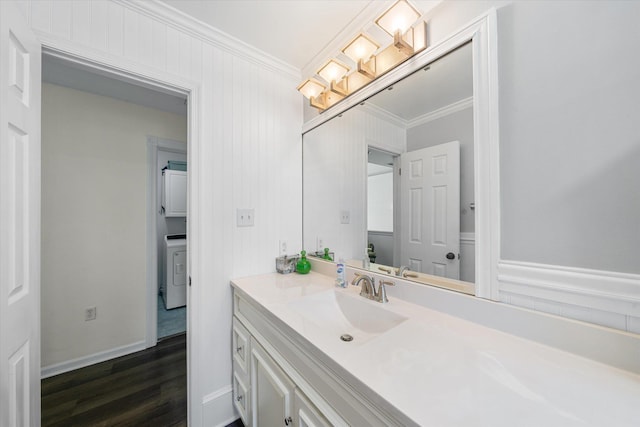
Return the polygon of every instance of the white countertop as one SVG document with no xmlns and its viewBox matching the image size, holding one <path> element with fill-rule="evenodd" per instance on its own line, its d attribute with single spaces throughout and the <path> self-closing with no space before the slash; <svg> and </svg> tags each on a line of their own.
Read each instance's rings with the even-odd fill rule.
<svg viewBox="0 0 640 427">
<path fill-rule="evenodd" d="M 441 426 L 616 426 L 640 427 L 640 375 L 628 372 L 512 335 L 395 298 L 385 305 L 358 296 L 359 288 L 350 286 L 346 289 L 335 288 L 331 277 L 312 272 L 307 275 L 274 273 L 232 280 L 232 285 L 316 347 L 328 357 L 385 400 L 420 425 Z M 333 290 L 408 318 L 404 322 L 374 338 L 342 342 L 332 333 L 312 323 L 291 307 L 300 297 Z"/>
</svg>

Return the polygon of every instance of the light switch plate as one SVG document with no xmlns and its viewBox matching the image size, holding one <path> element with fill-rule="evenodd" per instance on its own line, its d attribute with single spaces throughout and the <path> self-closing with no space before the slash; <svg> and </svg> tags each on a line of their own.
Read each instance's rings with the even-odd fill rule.
<svg viewBox="0 0 640 427">
<path fill-rule="evenodd" d="M 346 210 L 342 210 L 344 211 L 341 211 L 340 218 L 341 224 L 349 224 L 350 222 L 350 212 Z"/>
<path fill-rule="evenodd" d="M 237 209 L 237 227 L 249 227 L 254 226 L 254 209 Z"/>
</svg>

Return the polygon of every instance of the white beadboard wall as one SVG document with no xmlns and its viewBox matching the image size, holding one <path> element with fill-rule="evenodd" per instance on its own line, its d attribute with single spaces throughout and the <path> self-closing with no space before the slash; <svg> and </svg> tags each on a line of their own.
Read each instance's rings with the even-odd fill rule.
<svg viewBox="0 0 640 427">
<path fill-rule="evenodd" d="M 123 69 L 149 71 L 151 75 L 174 76 L 199 84 L 202 100 L 199 164 L 202 169 L 200 187 L 200 254 L 207 257 L 199 267 L 200 276 L 193 286 L 201 286 L 197 325 L 191 325 L 198 348 L 200 371 L 196 373 L 200 389 L 190 399 L 196 407 L 189 422 L 193 425 L 223 425 L 234 419 L 230 390 L 231 368 L 230 338 L 232 307 L 229 280 L 234 277 L 274 271 L 274 259 L 278 254 L 278 239 L 287 239 L 291 252 L 299 251 L 301 244 L 301 148 L 302 100 L 295 88 L 300 80 L 299 71 L 211 28 L 190 23 L 161 4 L 151 2 L 91 1 L 21 1 L 20 8 L 47 47 L 83 52 L 92 59 L 113 62 Z M 237 208 L 255 208 L 255 227 L 239 228 L 235 225 Z"/>
<path fill-rule="evenodd" d="M 366 233 L 367 223 L 366 212 L 367 146 L 372 145 L 397 152 L 405 151 L 405 133 L 404 129 L 381 119 L 360 109 L 356 108 L 344 113 L 341 117 L 337 117 L 317 128 L 305 133 L 303 149 L 304 191 L 304 248 L 310 251 L 316 251 L 318 237 L 322 238 L 324 247 L 327 247 L 339 257 L 346 259 L 363 259 L 367 237 Z M 340 212 L 344 210 L 350 211 L 350 224 L 341 224 Z"/>
</svg>

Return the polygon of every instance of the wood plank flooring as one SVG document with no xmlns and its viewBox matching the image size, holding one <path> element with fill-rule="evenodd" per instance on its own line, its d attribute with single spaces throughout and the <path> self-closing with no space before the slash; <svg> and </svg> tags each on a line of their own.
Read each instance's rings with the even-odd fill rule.
<svg viewBox="0 0 640 427">
<path fill-rule="evenodd" d="M 186 340 L 185 333 L 159 342 L 156 347 L 67 373 L 42 380 L 42 427 L 76 426 L 186 426 L 187 412 Z"/>
</svg>

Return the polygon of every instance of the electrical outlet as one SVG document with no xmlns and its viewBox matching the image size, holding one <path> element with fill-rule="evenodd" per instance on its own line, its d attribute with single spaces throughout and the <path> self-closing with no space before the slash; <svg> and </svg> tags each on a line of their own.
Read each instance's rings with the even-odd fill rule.
<svg viewBox="0 0 640 427">
<path fill-rule="evenodd" d="M 254 209 L 237 209 L 237 227 L 249 227 L 254 226 Z"/>
<path fill-rule="evenodd" d="M 341 210 L 340 218 L 341 224 L 349 224 L 350 222 L 350 213 L 349 211 L 343 210 L 342 212 Z"/>
<path fill-rule="evenodd" d="M 317 242 L 316 249 L 318 252 L 322 252 L 324 248 L 324 242 L 323 238 L 319 237 L 317 237 Z"/>
<path fill-rule="evenodd" d="M 288 247 L 287 242 L 286 240 L 280 240 L 279 243 L 279 254 L 280 256 L 288 254 L 287 253 Z"/>
<path fill-rule="evenodd" d="M 85 321 L 88 321 L 95 320 L 97 315 L 97 311 L 95 306 L 93 306 L 85 309 Z"/>
</svg>

